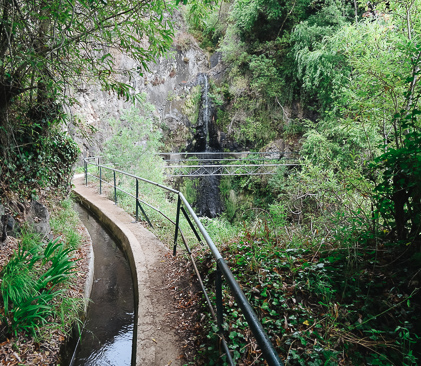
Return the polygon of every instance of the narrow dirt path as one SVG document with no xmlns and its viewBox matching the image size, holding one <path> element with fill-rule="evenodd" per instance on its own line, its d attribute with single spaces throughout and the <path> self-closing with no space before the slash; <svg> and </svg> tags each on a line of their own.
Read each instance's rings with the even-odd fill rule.
<svg viewBox="0 0 421 366">
<path fill-rule="evenodd" d="M 104 225 L 109 228 L 123 244 L 129 260 L 136 270 L 138 297 L 137 344 L 136 357 L 136 365 L 157 365 L 161 366 L 168 365 L 176 366 L 184 364 L 180 358 L 182 348 L 176 334 L 176 329 L 178 321 L 175 301 L 169 290 L 169 286 L 166 280 L 168 269 L 172 262 L 169 255 L 169 250 L 150 232 L 138 223 L 134 223 L 132 217 L 105 197 L 98 194 L 96 189 L 84 186 L 83 176 L 77 176 L 73 181 L 74 186 L 73 190 L 81 200 L 82 204 L 97 216 Z"/>
</svg>

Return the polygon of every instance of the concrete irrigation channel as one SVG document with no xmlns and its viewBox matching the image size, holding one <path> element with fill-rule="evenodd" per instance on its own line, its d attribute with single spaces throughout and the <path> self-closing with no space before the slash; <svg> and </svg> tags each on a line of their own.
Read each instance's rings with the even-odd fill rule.
<svg viewBox="0 0 421 366">
<path fill-rule="evenodd" d="M 171 318 L 172 310 L 172 303 L 167 292 L 157 290 L 165 286 L 165 256 L 169 251 L 153 234 L 139 224 L 135 224 L 133 218 L 105 197 L 98 194 L 95 189 L 84 186 L 83 176 L 77 176 L 73 181 L 74 187 L 73 191 L 76 195 L 79 202 L 90 214 L 94 216 L 120 245 L 128 261 L 133 282 L 134 302 L 134 335 L 131 365 L 169 365 L 176 366 L 182 364 L 179 356 L 181 353 L 174 329 L 171 325 L 175 320 Z M 112 321 L 104 316 L 103 323 Z M 108 266 L 112 268 L 112 262 L 108 262 Z"/>
</svg>

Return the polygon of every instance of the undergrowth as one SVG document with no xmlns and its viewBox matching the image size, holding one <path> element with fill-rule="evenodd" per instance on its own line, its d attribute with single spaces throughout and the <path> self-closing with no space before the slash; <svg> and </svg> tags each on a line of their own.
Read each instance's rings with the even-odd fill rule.
<svg viewBox="0 0 421 366">
<path fill-rule="evenodd" d="M 396 250 L 391 246 L 377 253 L 371 246 L 358 246 L 347 248 L 336 248 L 325 245 L 318 248 L 287 247 L 277 245 L 263 227 L 261 231 L 253 233 L 245 231 L 245 236 L 222 248 L 222 254 L 254 309 L 277 351 L 287 365 L 416 365 L 419 357 L 421 324 L 419 320 L 420 302 L 419 287 L 407 280 L 417 273 L 417 267 L 402 259 L 396 262 Z M 246 365 L 261 365 L 265 364 L 258 346 L 229 289 L 224 287 L 224 333 L 236 362 Z M 198 338 L 197 345 L 199 351 L 195 364 L 208 365 L 226 363 L 225 358 L 219 359 L 217 327 L 208 315 L 209 324 L 206 335 Z M 201 272 L 204 276 L 207 288 L 211 289 L 211 297 L 215 298 L 214 287 L 215 269 L 209 252 L 198 256 Z"/>
<path fill-rule="evenodd" d="M 77 214 L 72 210 L 72 200 L 66 200 L 62 202 L 62 207 L 56 207 L 52 212 L 51 225 L 55 239 L 46 242 L 40 235 L 32 232 L 28 229 L 23 230 L 19 239 L 18 250 L 14 252 L 8 263 L 3 267 L 0 273 L 1 281 L 0 291 L 1 291 L 2 306 L 0 314 L 1 332 L 0 336 L 2 340 L 12 337 L 16 337 L 21 333 L 27 334 L 39 342 L 48 339 L 53 331 L 59 331 L 66 335 L 70 330 L 71 326 L 78 320 L 83 303 L 82 298 L 69 297 L 68 290 L 76 273 L 75 265 L 76 261 L 75 252 L 80 244 L 80 237 L 76 230 L 77 222 Z"/>
</svg>

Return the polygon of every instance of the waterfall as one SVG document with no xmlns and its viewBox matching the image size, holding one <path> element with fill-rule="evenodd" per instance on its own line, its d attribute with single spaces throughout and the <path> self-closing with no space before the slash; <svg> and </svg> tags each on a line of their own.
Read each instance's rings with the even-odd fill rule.
<svg viewBox="0 0 421 366">
<path fill-rule="evenodd" d="M 209 104 L 208 85 L 208 77 L 206 74 L 204 75 L 205 85 L 204 91 L 205 101 L 204 119 L 205 129 L 205 151 L 209 151 Z"/>
<path fill-rule="evenodd" d="M 220 151 L 217 129 L 214 123 L 214 109 L 211 101 L 209 97 L 209 87 L 208 76 L 205 74 L 199 74 L 197 80 L 198 84 L 202 85 L 202 94 L 196 130 L 196 143 L 194 147 L 194 151 L 199 152 L 207 152 L 212 153 Z M 199 216 L 206 216 L 212 218 L 218 216 L 222 211 L 222 205 L 220 197 L 219 186 L 220 178 L 211 174 L 199 178 L 197 206 Z M 216 158 L 214 154 L 198 154 L 199 159 L 205 159 Z M 209 166 L 209 161 L 205 160 L 201 163 Z"/>
<path fill-rule="evenodd" d="M 214 150 L 215 148 L 218 150 L 220 146 L 215 146 L 214 137 L 211 144 L 211 131 L 213 109 L 211 103 L 212 103 L 209 97 L 209 87 L 208 76 L 205 74 L 199 74 L 197 78 L 197 83 L 202 86 L 201 95 L 202 93 L 199 108 L 199 112 L 198 119 L 196 125 L 196 134 L 195 138 L 196 142 L 192 150 L 199 152 L 205 152 Z"/>
</svg>

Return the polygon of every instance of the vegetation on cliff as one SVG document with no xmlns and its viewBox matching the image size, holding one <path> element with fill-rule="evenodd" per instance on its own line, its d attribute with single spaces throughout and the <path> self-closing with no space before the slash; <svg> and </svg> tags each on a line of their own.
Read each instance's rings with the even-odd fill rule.
<svg viewBox="0 0 421 366">
<path fill-rule="evenodd" d="M 59 357 L 61 348 L 74 327 L 81 328 L 80 316 L 86 303 L 84 298 L 85 284 L 88 273 L 88 263 L 86 259 L 91 245 L 73 207 L 73 200 L 67 199 L 58 204 L 49 203 L 51 213 L 51 240 L 44 241 L 41 235 L 33 232 L 28 226 L 24 228 L 18 238 L 8 237 L 2 248 L 0 255 L 0 290 L 2 301 L 0 308 L 0 358 L 4 364 L 26 364 L 30 365 L 47 364 L 60 364 Z"/>
</svg>

